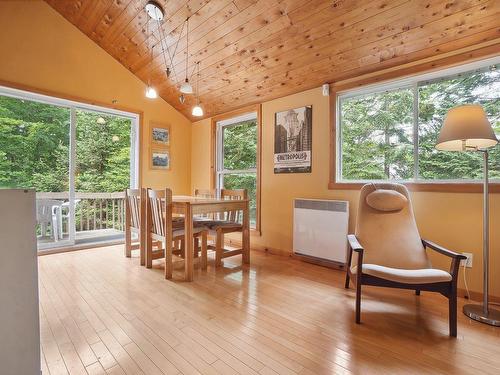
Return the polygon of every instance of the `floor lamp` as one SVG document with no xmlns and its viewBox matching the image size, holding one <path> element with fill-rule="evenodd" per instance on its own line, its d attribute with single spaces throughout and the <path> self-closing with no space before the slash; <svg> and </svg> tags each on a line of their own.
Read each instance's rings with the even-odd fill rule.
<svg viewBox="0 0 500 375">
<path fill-rule="evenodd" d="M 484 177 L 483 184 L 483 305 L 468 304 L 463 307 L 464 314 L 473 319 L 481 322 L 495 326 L 500 326 L 500 311 L 490 308 L 488 300 L 489 286 L 489 204 L 488 181 L 488 149 L 495 146 L 498 142 L 492 127 L 487 118 L 484 109 L 479 105 L 463 105 L 450 109 L 447 114 L 436 145 L 436 149 L 446 151 L 475 151 L 483 153 L 483 173 Z"/>
</svg>

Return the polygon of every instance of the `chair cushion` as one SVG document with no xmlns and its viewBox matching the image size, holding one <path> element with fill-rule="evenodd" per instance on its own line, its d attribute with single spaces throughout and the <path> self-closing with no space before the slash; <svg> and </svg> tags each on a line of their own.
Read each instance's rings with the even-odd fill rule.
<svg viewBox="0 0 500 375">
<path fill-rule="evenodd" d="M 396 282 L 408 284 L 424 284 L 440 282 L 447 282 L 452 280 L 452 276 L 448 272 L 438 269 L 426 268 L 428 269 L 401 269 L 393 268 L 372 264 L 363 264 L 363 274 L 365 274 L 384 279 Z M 350 271 L 355 275 L 357 271 L 357 266 L 353 266 Z"/>
<path fill-rule="evenodd" d="M 408 200 L 404 195 L 394 190 L 382 189 L 378 189 L 366 195 L 366 203 L 371 207 L 379 211 L 383 211 L 387 212 L 396 211 L 402 210 L 407 204 Z"/>
<path fill-rule="evenodd" d="M 180 229 L 175 228 L 174 230 L 173 228 L 173 238 L 183 236 L 185 235 L 185 231 L 184 228 Z M 193 230 L 193 234 L 197 234 L 203 231 L 209 229 L 205 227 L 194 227 Z"/>
<path fill-rule="evenodd" d="M 220 220 L 202 219 L 196 219 L 196 221 L 198 225 L 202 225 L 210 229 L 211 230 L 215 230 L 218 228 L 233 229 L 237 230 L 238 229 L 242 229 L 242 224 L 229 221 Z"/>
<path fill-rule="evenodd" d="M 184 218 L 182 217 L 174 217 L 172 220 L 172 226 L 173 230 L 184 228 Z M 193 226 L 194 228 L 201 227 L 205 227 L 204 223 L 199 221 L 195 219 L 194 221 L 193 219 Z"/>
</svg>

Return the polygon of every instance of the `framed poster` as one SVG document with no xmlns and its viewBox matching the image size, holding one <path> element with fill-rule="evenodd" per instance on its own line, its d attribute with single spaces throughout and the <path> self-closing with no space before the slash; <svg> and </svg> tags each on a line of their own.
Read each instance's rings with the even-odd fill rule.
<svg viewBox="0 0 500 375">
<path fill-rule="evenodd" d="M 151 149 L 150 156 L 150 169 L 167 170 L 171 169 L 170 168 L 170 151 L 167 149 Z"/>
<path fill-rule="evenodd" d="M 151 144 L 157 146 L 169 146 L 170 144 L 170 126 L 166 125 L 161 125 L 153 123 L 151 123 Z"/>
<path fill-rule="evenodd" d="M 285 173 L 311 173 L 312 135 L 312 106 L 305 106 L 285 111 L 275 113 L 274 163 L 274 174 Z"/>
</svg>

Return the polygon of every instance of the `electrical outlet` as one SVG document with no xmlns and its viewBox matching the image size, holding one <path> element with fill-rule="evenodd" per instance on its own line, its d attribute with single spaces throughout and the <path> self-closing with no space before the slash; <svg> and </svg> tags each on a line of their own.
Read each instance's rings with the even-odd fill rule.
<svg viewBox="0 0 500 375">
<path fill-rule="evenodd" d="M 472 266 L 473 258 L 473 254 L 471 253 L 467 253 L 465 252 L 461 254 L 467 257 L 467 259 L 463 260 L 461 260 L 461 264 L 459 264 L 463 267 L 471 268 Z"/>
</svg>

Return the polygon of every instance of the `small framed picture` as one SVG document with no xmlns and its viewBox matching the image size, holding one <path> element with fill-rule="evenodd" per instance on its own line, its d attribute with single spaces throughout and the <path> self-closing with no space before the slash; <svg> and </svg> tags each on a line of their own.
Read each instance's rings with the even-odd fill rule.
<svg viewBox="0 0 500 375">
<path fill-rule="evenodd" d="M 154 145 L 169 146 L 170 144 L 170 127 L 166 125 L 151 124 L 151 143 Z"/>
<path fill-rule="evenodd" d="M 150 168 L 152 169 L 165 170 L 169 170 L 170 168 L 170 151 L 167 149 L 152 149 L 150 155 Z"/>
</svg>

